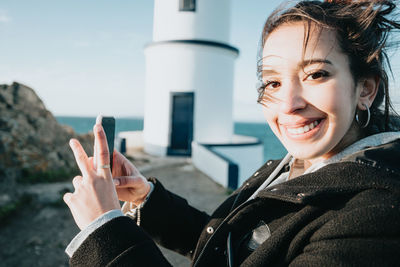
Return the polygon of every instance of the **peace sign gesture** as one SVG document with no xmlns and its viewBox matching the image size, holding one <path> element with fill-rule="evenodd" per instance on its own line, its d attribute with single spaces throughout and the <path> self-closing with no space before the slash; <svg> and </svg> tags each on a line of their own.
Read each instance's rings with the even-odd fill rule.
<svg viewBox="0 0 400 267">
<path fill-rule="evenodd" d="M 74 193 L 66 193 L 63 198 L 70 209 L 76 223 L 81 230 L 83 229 L 98 217 L 107 212 L 114 209 L 121 209 L 120 205 L 110 169 L 109 154 L 105 132 L 100 124 L 94 125 L 95 149 L 97 165 L 97 170 L 93 162 L 93 158 L 89 158 L 78 140 L 74 139 L 70 139 L 70 145 L 79 168 L 83 176 L 76 176 L 72 182 L 75 189 Z"/>
</svg>

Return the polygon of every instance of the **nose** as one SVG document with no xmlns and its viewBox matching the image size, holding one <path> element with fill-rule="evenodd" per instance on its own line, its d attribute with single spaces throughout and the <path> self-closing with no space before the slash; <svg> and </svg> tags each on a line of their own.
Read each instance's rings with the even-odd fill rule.
<svg viewBox="0 0 400 267">
<path fill-rule="evenodd" d="M 282 93 L 280 101 L 279 108 L 280 112 L 288 114 L 290 114 L 305 108 L 307 104 L 307 103 L 303 96 L 303 89 L 300 82 L 296 79 L 292 79 L 283 84 L 281 88 L 281 93 Z"/>
</svg>

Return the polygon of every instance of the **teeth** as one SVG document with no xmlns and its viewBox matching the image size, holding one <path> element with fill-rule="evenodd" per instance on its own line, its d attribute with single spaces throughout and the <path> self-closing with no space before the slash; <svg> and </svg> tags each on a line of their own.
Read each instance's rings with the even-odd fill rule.
<svg viewBox="0 0 400 267">
<path fill-rule="evenodd" d="M 316 127 L 319 123 L 318 121 L 314 121 L 308 125 L 302 126 L 304 127 L 294 128 L 287 128 L 288 132 L 292 134 L 302 134 L 307 132 L 311 130 Z"/>
</svg>

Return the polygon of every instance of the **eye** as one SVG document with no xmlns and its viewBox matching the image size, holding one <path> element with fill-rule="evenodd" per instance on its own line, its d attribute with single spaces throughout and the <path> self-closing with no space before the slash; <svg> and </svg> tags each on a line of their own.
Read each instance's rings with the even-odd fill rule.
<svg viewBox="0 0 400 267">
<path fill-rule="evenodd" d="M 275 89 L 279 87 L 281 85 L 279 81 L 268 80 L 267 82 L 266 80 L 265 87 L 267 89 Z"/>
<path fill-rule="evenodd" d="M 327 77 L 329 77 L 329 73 L 323 70 L 318 70 L 320 71 L 313 72 L 307 75 L 305 80 L 316 80 L 321 79 Z"/>
</svg>

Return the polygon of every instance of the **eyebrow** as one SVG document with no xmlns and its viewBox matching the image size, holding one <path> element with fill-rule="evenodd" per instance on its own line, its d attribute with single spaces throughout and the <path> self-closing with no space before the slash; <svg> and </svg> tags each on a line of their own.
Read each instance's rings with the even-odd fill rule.
<svg viewBox="0 0 400 267">
<path fill-rule="evenodd" d="M 302 67 L 303 68 L 309 65 L 318 64 L 323 63 L 332 65 L 334 64 L 330 61 L 326 59 L 308 59 L 310 60 L 305 60 L 299 63 L 301 64 L 298 64 L 298 67 Z"/>
<path fill-rule="evenodd" d="M 334 64 L 330 61 L 326 59 L 320 59 L 316 58 L 318 59 L 310 59 L 304 60 L 298 64 L 298 69 L 301 69 L 306 67 L 310 65 L 316 64 L 320 64 L 322 63 L 332 65 Z M 262 74 L 263 76 L 274 75 L 279 74 L 279 72 L 271 68 L 265 68 L 267 69 L 262 69 Z M 267 64 L 266 66 L 268 66 Z"/>
</svg>

